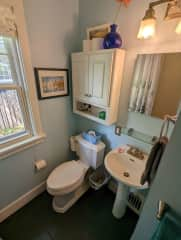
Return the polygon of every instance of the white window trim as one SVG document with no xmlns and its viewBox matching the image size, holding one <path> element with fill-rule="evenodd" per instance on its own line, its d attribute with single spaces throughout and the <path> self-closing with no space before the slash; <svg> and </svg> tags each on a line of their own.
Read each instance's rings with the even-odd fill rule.
<svg viewBox="0 0 181 240">
<path fill-rule="evenodd" d="M 19 141 L 16 143 L 10 146 L 4 148 L 0 150 L 0 158 L 3 159 L 8 157 L 17 153 L 25 150 L 43 142 L 44 142 L 44 141 L 46 137 L 46 135 L 37 135 L 39 136 L 34 136 L 23 141 L 19 142 Z"/>
<path fill-rule="evenodd" d="M 46 136 L 42 128 L 39 110 L 38 102 L 36 92 L 35 80 L 31 60 L 30 50 L 29 48 L 28 35 L 26 29 L 25 17 L 24 15 L 23 0 L 1 0 L 1 4 L 11 7 L 13 6 L 15 17 L 16 15 L 16 21 L 18 32 L 18 38 L 21 52 L 23 61 L 27 87 L 29 91 L 28 90 L 30 106 L 36 134 L 33 136 L 28 138 L 21 141 L 14 141 L 13 145 L 6 146 L 1 149 L 0 150 L 0 159 L 5 158 L 18 152 L 22 151 L 35 145 L 41 143 L 45 140 Z"/>
</svg>

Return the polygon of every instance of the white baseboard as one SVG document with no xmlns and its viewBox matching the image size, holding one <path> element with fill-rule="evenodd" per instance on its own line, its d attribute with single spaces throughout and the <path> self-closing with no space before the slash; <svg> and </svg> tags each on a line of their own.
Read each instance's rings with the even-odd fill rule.
<svg viewBox="0 0 181 240">
<path fill-rule="evenodd" d="M 13 202 L 8 205 L 4 208 L 0 210 L 0 223 L 10 216 L 11 215 L 15 213 L 16 211 L 20 209 L 28 203 L 33 199 L 43 192 L 45 191 L 46 187 L 46 183 L 45 181 L 43 182 L 25 194 Z"/>
</svg>

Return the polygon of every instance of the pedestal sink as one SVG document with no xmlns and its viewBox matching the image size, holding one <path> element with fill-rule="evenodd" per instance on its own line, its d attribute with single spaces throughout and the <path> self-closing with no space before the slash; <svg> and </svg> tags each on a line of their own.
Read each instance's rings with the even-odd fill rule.
<svg viewBox="0 0 181 240">
<path fill-rule="evenodd" d="M 146 162 L 148 158 L 148 154 L 142 153 L 142 159 L 139 158 L 134 156 L 133 155 L 128 153 L 130 149 L 130 146 L 125 146 L 121 147 L 113 150 L 106 155 L 105 160 L 105 167 L 112 177 L 118 181 L 118 187 L 114 204 L 112 212 L 113 214 L 116 218 L 120 218 L 124 216 L 126 209 L 128 193 L 130 188 L 140 189 L 144 189 L 148 187 L 148 184 L 142 185 L 140 183 L 141 176 L 145 168 Z"/>
</svg>

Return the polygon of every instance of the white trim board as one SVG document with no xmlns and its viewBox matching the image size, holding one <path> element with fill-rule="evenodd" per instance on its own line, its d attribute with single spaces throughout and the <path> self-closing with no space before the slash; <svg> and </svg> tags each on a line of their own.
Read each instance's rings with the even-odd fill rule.
<svg viewBox="0 0 181 240">
<path fill-rule="evenodd" d="M 40 194 L 45 191 L 46 187 L 46 183 L 45 181 L 43 182 L 25 194 L 20 197 L 16 200 L 8 205 L 4 208 L 0 210 L 0 223 L 13 214 L 24 206 Z"/>
</svg>

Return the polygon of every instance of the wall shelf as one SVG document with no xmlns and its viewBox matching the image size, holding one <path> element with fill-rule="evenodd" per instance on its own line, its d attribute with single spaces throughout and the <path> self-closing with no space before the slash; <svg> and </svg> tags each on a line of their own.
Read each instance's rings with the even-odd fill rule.
<svg viewBox="0 0 181 240">
<path fill-rule="evenodd" d="M 138 131 L 132 128 L 127 128 L 125 127 L 121 129 L 121 134 L 123 134 L 131 137 L 135 139 L 145 143 L 147 144 L 154 145 L 158 138 L 155 136 L 151 136 Z"/>
<path fill-rule="evenodd" d="M 80 100 L 76 100 L 75 109 L 74 113 L 78 114 L 83 117 L 85 117 L 92 120 L 105 125 L 110 125 L 107 122 L 108 117 L 107 113 L 107 109 L 105 108 L 96 106 L 91 104 L 85 103 L 85 102 Z M 101 119 L 99 116 L 100 112 L 103 112 L 105 115 L 105 119 Z"/>
<path fill-rule="evenodd" d="M 97 122 L 101 124 L 108 125 L 110 124 L 106 124 L 106 121 L 96 117 L 87 112 L 77 111 L 79 110 L 73 112 L 83 117 L 85 117 L 89 119 Z"/>
</svg>

